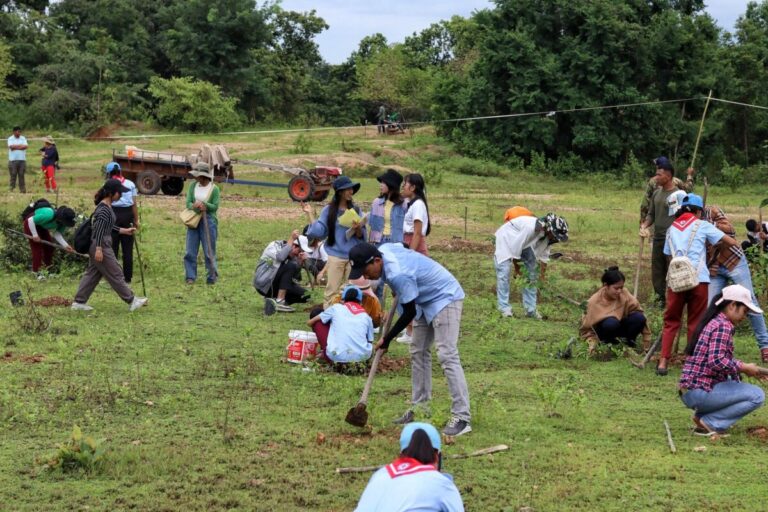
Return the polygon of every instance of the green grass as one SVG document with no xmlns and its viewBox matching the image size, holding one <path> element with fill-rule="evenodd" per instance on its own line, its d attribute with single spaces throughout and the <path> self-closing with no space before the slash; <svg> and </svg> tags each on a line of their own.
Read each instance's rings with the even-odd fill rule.
<svg viewBox="0 0 768 512">
<path fill-rule="evenodd" d="M 90 314 L 49 307 L 51 328 L 38 336 L 21 331 L 6 298 L 0 310 L 0 338 L 8 355 L 0 366 L 0 508 L 10 510 L 352 510 L 370 474 L 335 475 L 334 467 L 386 463 L 396 455 L 398 430 L 389 422 L 406 408 L 411 388 L 408 368 L 376 377 L 369 404 L 372 432 L 361 432 L 342 421 L 362 390 L 363 378 L 337 375 L 312 367 L 310 372 L 282 361 L 289 329 L 302 328 L 307 313 L 262 317 L 262 301 L 249 284 L 256 261 L 266 243 L 302 226 L 305 218 L 283 189 L 226 186 L 220 212 L 219 260 L 221 279 L 216 286 L 185 286 L 182 265 L 184 230 L 177 218 L 182 199 L 159 196 L 141 199 L 143 227 L 140 239 L 150 306 L 132 314 L 108 287 L 100 285 L 90 302 L 97 309 Z M 566 181 L 517 173 L 502 177 L 480 178 L 446 171 L 441 186 L 429 188 L 435 227 L 429 240 L 435 257 L 455 274 L 467 292 L 462 326 L 461 354 L 471 393 L 474 432 L 445 447 L 446 454 L 467 452 L 505 442 L 511 450 L 490 457 L 446 461 L 469 510 L 672 510 L 760 510 L 763 505 L 766 444 L 746 435 L 747 427 L 768 423 L 764 408 L 737 424 L 731 437 L 714 444 L 689 435 L 689 413 L 676 397 L 676 369 L 666 380 L 633 368 L 623 357 L 604 362 L 554 359 L 551 355 L 576 333 L 580 312 L 545 292 L 540 309 L 550 320 L 538 323 L 519 318 L 503 321 L 495 311 L 494 278 L 489 242 L 507 207 L 521 203 L 538 213 L 561 212 L 571 224 L 571 242 L 557 248 L 566 256 L 550 266 L 549 289 L 583 301 L 597 288 L 602 269 L 614 263 L 634 275 L 639 190 L 617 189 L 612 182 Z M 450 160 L 453 153 L 427 132 L 413 138 L 377 139 L 370 129 L 366 138 L 352 132 L 311 134 L 311 155 L 292 154 L 296 134 L 232 137 L 216 141 L 188 136 L 128 143 L 147 148 L 191 152 L 202 142 L 228 143 L 235 158 L 304 159 L 318 164 L 367 153 L 369 164 L 345 168 L 364 183 L 358 198 L 368 203 L 376 194 L 375 165 L 397 164 L 418 171 L 421 165 Z M 60 141 L 62 202 L 88 208 L 113 144 Z M 108 448 L 104 463 L 91 473 L 48 471 L 43 465 L 69 437 L 74 424 Z M 59 276 L 40 283 L 22 272 L 1 274 L 0 295 L 30 286 L 36 299 L 52 295 L 73 297 L 78 276 Z M 739 229 L 762 198 L 750 187 L 734 193 L 714 186 L 708 200 L 725 208 Z M 431 421 L 440 426 L 448 419 L 449 396 L 437 363 Z M 0 208 L 14 215 L 42 189 L 38 183 L 30 196 L 3 194 Z M 759 357 L 750 331 L 739 330 L 737 356 L 754 362 Z M 237 175 L 288 183 L 286 176 L 235 166 Z M 662 420 L 670 422 L 679 453 L 669 453 Z M 649 267 L 645 265 L 640 296 L 644 301 L 650 294 Z M 469 249 L 451 239 L 463 236 L 466 207 Z M 406 357 L 406 347 L 393 343 L 391 356 Z M 23 362 L 22 356 L 44 354 L 41 363 Z M 513 291 L 515 313 L 521 312 L 519 290 Z M 660 312 L 649 310 L 652 324 L 660 324 Z M 133 289 L 142 290 L 136 267 Z M 351 152 L 341 153 L 342 137 Z"/>
</svg>

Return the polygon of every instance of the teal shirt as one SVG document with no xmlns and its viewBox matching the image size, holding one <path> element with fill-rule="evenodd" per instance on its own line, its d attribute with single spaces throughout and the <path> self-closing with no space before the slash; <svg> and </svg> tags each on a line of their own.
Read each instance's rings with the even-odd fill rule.
<svg viewBox="0 0 768 512">
<path fill-rule="evenodd" d="M 33 218 L 35 225 L 50 231 L 57 231 L 62 233 L 66 230 L 66 226 L 61 225 L 54 220 L 55 214 L 55 210 L 47 207 L 39 208 L 34 212 Z"/>
<path fill-rule="evenodd" d="M 208 202 L 205 202 L 207 209 L 207 216 L 217 222 L 217 211 L 219 206 L 220 196 L 220 190 L 214 183 L 212 192 Z M 198 182 L 194 182 L 188 189 L 186 200 L 186 207 L 189 209 L 193 209 L 192 205 L 195 201 L 195 189 Z"/>
</svg>

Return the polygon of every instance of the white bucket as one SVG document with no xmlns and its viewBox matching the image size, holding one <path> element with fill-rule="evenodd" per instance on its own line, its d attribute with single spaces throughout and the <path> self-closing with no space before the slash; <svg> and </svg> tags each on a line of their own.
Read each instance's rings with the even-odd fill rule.
<svg viewBox="0 0 768 512">
<path fill-rule="evenodd" d="M 308 359 L 314 359 L 317 354 L 318 346 L 318 342 L 315 333 L 306 331 L 296 330 L 291 330 L 288 335 L 289 341 L 287 348 L 287 358 L 288 362 L 299 364 Z"/>
</svg>

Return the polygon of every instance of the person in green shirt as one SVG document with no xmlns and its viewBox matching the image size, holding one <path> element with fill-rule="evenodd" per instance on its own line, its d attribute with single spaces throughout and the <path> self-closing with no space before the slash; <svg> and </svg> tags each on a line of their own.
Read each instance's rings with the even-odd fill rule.
<svg viewBox="0 0 768 512">
<path fill-rule="evenodd" d="M 187 227 L 186 240 L 186 251 L 183 259 L 187 284 L 193 284 L 197 277 L 197 256 L 201 244 L 203 249 L 207 274 L 207 284 L 214 284 L 218 277 L 216 260 L 217 222 L 217 217 L 216 213 L 219 207 L 220 195 L 220 190 L 213 182 L 213 176 L 208 165 L 202 162 L 195 165 L 194 170 L 190 173 L 196 180 L 188 190 L 186 200 L 186 207 L 204 215 L 196 228 Z"/>
<path fill-rule="evenodd" d="M 62 235 L 67 229 L 74 226 L 76 214 L 73 209 L 63 206 L 55 209 L 51 207 L 42 207 L 36 209 L 25 217 L 23 224 L 23 231 L 31 238 L 29 242 L 32 255 L 32 271 L 36 273 L 52 264 L 54 247 L 41 243 L 43 241 L 52 242 L 52 236 L 59 245 L 68 252 L 75 252 Z"/>
</svg>

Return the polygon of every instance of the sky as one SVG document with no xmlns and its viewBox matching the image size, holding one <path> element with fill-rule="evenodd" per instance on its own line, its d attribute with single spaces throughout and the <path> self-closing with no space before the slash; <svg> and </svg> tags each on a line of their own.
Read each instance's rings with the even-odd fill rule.
<svg viewBox="0 0 768 512">
<path fill-rule="evenodd" d="M 390 44 L 403 41 L 405 37 L 422 30 L 432 24 L 456 15 L 468 18 L 475 10 L 494 7 L 490 0 L 293 0 L 281 0 L 282 9 L 303 12 L 308 12 L 314 8 L 330 27 L 316 38 L 322 56 L 328 63 L 339 64 L 346 60 L 352 52 L 356 50 L 361 39 L 366 36 L 380 31 Z M 736 20 L 745 10 L 748 0 L 709 0 L 707 10 L 720 26 L 727 30 L 732 31 Z"/>
</svg>

